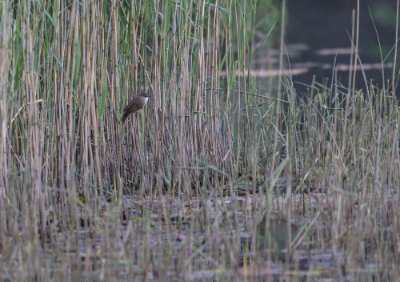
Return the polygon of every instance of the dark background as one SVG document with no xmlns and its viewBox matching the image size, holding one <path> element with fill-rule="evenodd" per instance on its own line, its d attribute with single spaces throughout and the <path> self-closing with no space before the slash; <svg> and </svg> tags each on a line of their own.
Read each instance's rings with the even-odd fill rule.
<svg viewBox="0 0 400 282">
<path fill-rule="evenodd" d="M 352 13 L 357 7 L 357 0 L 287 0 L 286 41 L 287 46 L 293 44 L 304 44 L 307 48 L 298 56 L 289 56 L 290 63 L 293 68 L 296 64 L 313 63 L 321 65 L 325 63 L 333 63 L 336 55 L 328 56 L 319 56 L 317 50 L 328 48 L 351 47 Z M 360 0 L 360 25 L 359 46 L 360 56 L 363 64 L 384 63 L 393 63 L 393 52 L 389 51 L 395 45 L 396 9 L 396 0 Z M 307 74 L 293 77 L 296 87 L 300 92 L 305 92 L 306 88 L 302 84 L 310 84 L 314 74 L 318 81 L 322 81 L 327 77 L 331 77 L 332 73 L 317 66 L 311 68 Z M 367 72 L 368 80 L 380 87 L 382 86 L 382 69 L 375 69 Z M 349 63 L 349 55 L 337 55 L 336 63 Z M 346 86 L 348 73 L 339 71 L 339 81 Z M 364 88 L 366 84 L 358 72 L 357 87 Z M 384 70 L 386 79 L 392 77 L 392 69 L 388 68 Z M 380 42 L 382 50 L 381 54 L 378 42 Z"/>
</svg>

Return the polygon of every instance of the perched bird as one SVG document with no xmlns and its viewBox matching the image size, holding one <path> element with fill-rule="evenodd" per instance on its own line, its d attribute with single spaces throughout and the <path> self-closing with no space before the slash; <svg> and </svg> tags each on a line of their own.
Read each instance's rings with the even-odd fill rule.
<svg viewBox="0 0 400 282">
<path fill-rule="evenodd" d="M 143 108 L 146 104 L 149 98 L 150 97 L 145 94 L 142 94 L 139 96 L 134 97 L 130 103 L 125 107 L 121 121 L 123 124 L 129 115 L 138 111 Z"/>
</svg>

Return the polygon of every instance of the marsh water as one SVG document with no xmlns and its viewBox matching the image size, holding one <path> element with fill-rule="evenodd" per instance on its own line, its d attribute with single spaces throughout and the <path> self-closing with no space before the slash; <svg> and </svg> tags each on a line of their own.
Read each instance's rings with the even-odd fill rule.
<svg viewBox="0 0 400 282">
<path fill-rule="evenodd" d="M 329 85 L 333 72 L 333 65 L 338 68 L 337 81 L 345 86 L 348 86 L 349 67 L 352 41 L 353 16 L 355 20 L 357 1 L 340 0 L 332 1 L 304 0 L 287 1 L 288 12 L 287 17 L 286 44 L 289 50 L 288 61 L 292 69 L 307 68 L 306 72 L 293 76 L 295 87 L 301 92 L 306 92 L 314 77 L 317 82 Z M 396 11 L 393 6 L 395 1 L 383 0 L 361 0 L 360 4 L 359 27 L 359 51 L 361 62 L 364 66 L 367 81 L 381 88 L 383 79 L 392 78 L 392 68 L 393 49 L 395 42 L 395 27 Z M 356 78 L 356 88 L 365 88 L 366 81 L 359 68 Z"/>
</svg>

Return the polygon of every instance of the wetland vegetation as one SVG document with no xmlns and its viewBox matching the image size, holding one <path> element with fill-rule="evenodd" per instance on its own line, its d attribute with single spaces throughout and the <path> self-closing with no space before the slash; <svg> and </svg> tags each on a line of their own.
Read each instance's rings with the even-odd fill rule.
<svg viewBox="0 0 400 282">
<path fill-rule="evenodd" d="M 306 96 L 297 94 L 285 48 L 286 3 L 275 1 L 222 0 L 218 1 L 92 1 L 0 1 L 0 279 L 7 281 L 51 281 L 222 280 L 288 280 L 300 281 L 337 280 L 387 281 L 400 276 L 400 222 L 399 218 L 400 154 L 399 134 L 400 112 L 396 89 L 398 78 L 397 51 L 398 29 L 391 50 L 382 55 L 382 81 L 379 87 L 365 75 L 359 51 L 359 1 L 355 3 L 349 40 L 348 82 L 344 86 L 337 78 L 337 70 L 333 64 L 330 83 L 310 81 Z M 145 108 L 120 123 L 123 110 L 132 98 L 143 92 L 150 96 Z M 355 82 L 361 75 L 365 83 L 360 89 Z M 266 55 L 276 52 L 275 60 L 263 60 Z M 390 70 L 383 67 L 386 62 L 392 63 Z M 395 22 L 398 27 L 398 5 Z"/>
</svg>

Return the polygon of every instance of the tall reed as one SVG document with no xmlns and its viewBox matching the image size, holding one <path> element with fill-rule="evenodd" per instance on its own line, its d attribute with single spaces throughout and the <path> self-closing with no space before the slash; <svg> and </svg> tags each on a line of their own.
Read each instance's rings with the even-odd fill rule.
<svg viewBox="0 0 400 282">
<path fill-rule="evenodd" d="M 37 237 L 39 230 L 51 222 L 62 222 L 62 228 L 74 229 L 79 222 L 76 216 L 80 204 L 92 207 L 86 211 L 96 215 L 103 200 L 110 199 L 119 202 L 122 194 L 137 191 L 153 196 L 166 194 L 190 197 L 207 189 L 218 191 L 227 184 L 228 179 L 247 174 L 253 166 L 253 173 L 258 174 L 257 161 L 252 160 L 259 150 L 251 140 L 252 136 L 259 138 L 253 114 L 255 86 L 253 78 L 237 79 L 236 71 L 249 69 L 255 23 L 256 1 L 219 1 L 214 4 L 207 1 L 157 2 L 139 1 L 135 4 L 113 0 L 102 2 L 85 1 L 25 2 L 8 1 L 1 4 L 2 55 L 1 72 L 1 164 L 0 174 L 2 191 L 1 204 L 9 207 L 2 215 L 2 232 L 18 234 L 21 230 L 37 230 L 27 235 Z M 119 123 L 122 108 L 140 91 L 146 91 L 151 96 L 147 109 L 124 124 Z"/>
</svg>

